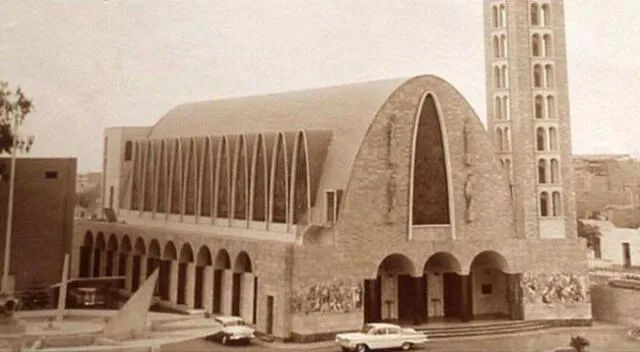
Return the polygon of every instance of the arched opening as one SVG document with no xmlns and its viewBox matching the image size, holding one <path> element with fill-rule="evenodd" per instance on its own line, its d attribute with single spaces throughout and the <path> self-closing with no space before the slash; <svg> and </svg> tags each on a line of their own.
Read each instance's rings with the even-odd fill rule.
<svg viewBox="0 0 640 352">
<path fill-rule="evenodd" d="M 534 79 L 533 78 L 534 83 L 534 87 L 538 88 L 542 87 L 543 75 L 541 66 L 539 64 L 535 64 L 533 69 L 533 73 Z"/>
<path fill-rule="evenodd" d="M 228 142 L 226 136 L 223 136 L 220 142 L 220 148 L 218 156 L 218 173 L 216 181 L 217 197 L 217 203 L 216 218 L 229 218 L 230 194 L 230 161 L 228 147 Z"/>
<path fill-rule="evenodd" d="M 541 25 L 544 26 L 550 26 L 551 24 L 551 17 L 550 8 L 549 4 L 543 4 L 541 7 L 542 11 L 541 12 Z"/>
<path fill-rule="evenodd" d="M 210 250 L 207 246 L 202 246 L 199 250 L 196 259 L 195 284 L 194 295 L 194 308 L 199 309 L 204 308 L 204 304 L 206 295 L 206 288 L 204 284 L 205 278 L 205 272 L 207 267 L 211 267 L 213 262 Z"/>
<path fill-rule="evenodd" d="M 507 25 L 507 14 L 505 5 L 501 4 L 500 7 L 500 13 L 501 27 L 506 27 Z"/>
<path fill-rule="evenodd" d="M 546 86 L 548 87 L 552 87 L 556 84 L 555 83 L 554 79 L 553 66 L 549 64 L 545 66 L 545 74 Z"/>
<path fill-rule="evenodd" d="M 136 292 L 140 286 L 142 277 L 142 260 L 146 252 L 146 247 L 143 239 L 139 237 L 135 241 L 133 248 L 132 267 L 131 292 Z M 157 256 L 159 256 L 159 245 L 157 248 Z M 145 271 L 145 278 L 147 275 Z"/>
<path fill-rule="evenodd" d="M 167 153 L 168 153 L 164 139 L 160 143 L 160 149 L 158 157 L 158 167 L 157 172 L 158 176 L 157 189 L 157 200 L 156 213 L 166 213 L 167 191 L 168 190 L 167 183 L 168 185 L 167 178 Z"/>
<path fill-rule="evenodd" d="M 502 128 L 498 127 L 497 129 L 496 127 L 496 146 L 500 152 L 504 151 L 503 146 L 504 146 L 503 139 L 503 132 Z"/>
<path fill-rule="evenodd" d="M 181 142 L 178 138 L 173 141 L 173 151 L 171 155 L 171 164 L 170 173 L 171 181 L 170 202 L 169 202 L 171 214 L 179 214 L 181 211 L 182 178 L 182 167 Z"/>
<path fill-rule="evenodd" d="M 443 252 L 438 252 L 429 257 L 423 268 L 423 280 L 425 281 L 426 293 L 426 301 L 427 305 L 425 314 L 431 319 L 436 318 L 462 318 L 462 292 L 461 266 L 456 257 L 449 253 Z"/>
<path fill-rule="evenodd" d="M 268 170 L 268 163 L 265 148 L 265 141 L 263 135 L 259 134 L 257 138 L 256 147 L 255 158 L 253 162 L 253 181 L 252 185 L 253 203 L 252 216 L 254 221 L 266 222 L 267 207 L 268 191 L 268 181 L 269 177 Z"/>
<path fill-rule="evenodd" d="M 402 254 L 395 253 L 387 256 L 381 261 L 377 269 L 376 275 L 376 279 L 370 280 L 365 280 L 365 300 L 364 304 L 365 314 L 364 313 L 365 322 L 380 321 L 411 321 L 424 316 L 424 314 L 418 314 L 413 305 L 424 300 L 416 300 L 416 294 L 419 288 L 424 289 L 421 284 L 423 281 L 422 276 L 415 278 L 416 272 L 414 265 L 409 258 Z"/>
<path fill-rule="evenodd" d="M 272 181 L 271 210 L 272 214 L 271 223 L 286 223 L 287 219 L 288 201 L 288 193 L 289 179 L 288 164 L 286 148 L 285 137 L 283 133 L 278 133 L 275 143 L 275 149 L 273 154 L 274 158 L 272 162 L 272 169 L 271 173 L 272 177 L 271 183 Z"/>
<path fill-rule="evenodd" d="M 562 214 L 562 205 L 560 192 L 556 191 L 555 190 L 552 194 L 553 214 L 553 216 L 561 216 Z"/>
<path fill-rule="evenodd" d="M 500 24 L 499 21 L 499 16 L 498 7 L 496 6 L 492 6 L 492 22 L 494 27 L 497 28 L 498 28 Z"/>
<path fill-rule="evenodd" d="M 241 135 L 238 141 L 236 159 L 235 157 L 234 178 L 234 219 L 243 220 L 247 220 L 247 215 L 248 183 L 247 179 L 248 175 L 248 169 L 246 143 L 244 135 Z"/>
<path fill-rule="evenodd" d="M 545 151 L 546 149 L 546 145 L 547 135 L 546 130 L 542 127 L 538 127 L 536 130 L 536 150 L 539 151 Z"/>
<path fill-rule="evenodd" d="M 91 261 L 93 249 L 94 242 L 93 241 L 93 234 L 88 230 L 85 234 L 82 246 L 81 245 L 80 250 L 79 277 L 84 278 L 91 277 Z"/>
<path fill-rule="evenodd" d="M 532 56 L 537 57 L 541 57 L 542 55 L 542 47 L 541 38 L 539 34 L 533 34 L 532 37 L 532 43 L 531 41 L 532 49 Z"/>
<path fill-rule="evenodd" d="M 206 217 L 210 217 L 212 213 L 213 187 L 213 167 L 214 163 L 212 143 L 211 138 L 207 137 L 204 142 L 204 148 L 201 157 L 202 157 L 200 174 L 201 178 L 199 183 L 201 188 L 200 215 Z"/>
<path fill-rule="evenodd" d="M 160 297 L 161 293 L 161 286 L 167 285 L 169 277 L 163 271 L 162 258 L 162 254 L 159 242 L 155 239 L 152 239 L 149 245 L 147 260 L 147 270 L 146 275 L 147 279 L 157 268 L 159 271 L 159 273 L 156 285 L 154 291 L 154 296 Z"/>
<path fill-rule="evenodd" d="M 503 114 L 502 112 L 503 119 L 508 120 L 510 119 L 509 99 L 507 96 L 503 96 L 502 99 L 502 104 Z"/>
<path fill-rule="evenodd" d="M 96 238 L 94 250 L 94 254 L 93 277 L 99 277 L 101 276 L 103 261 L 103 254 L 106 250 L 106 243 L 104 235 L 102 232 L 99 232 Z"/>
<path fill-rule="evenodd" d="M 550 95 L 548 95 L 546 101 L 547 99 L 547 117 L 550 119 L 555 119 L 556 117 L 556 113 L 555 100 L 554 96 Z"/>
<path fill-rule="evenodd" d="M 535 98 L 534 107 L 534 112 L 535 118 L 539 119 L 543 119 L 544 117 L 544 99 L 541 95 L 537 95 Z"/>
<path fill-rule="evenodd" d="M 532 3 L 530 9 L 530 18 L 531 24 L 532 26 L 536 26 L 540 25 L 539 12 L 539 8 L 538 4 L 534 3 Z"/>
<path fill-rule="evenodd" d="M 560 173 L 559 164 L 558 160 L 554 158 L 555 159 L 551 159 L 550 164 L 550 182 L 554 184 L 558 184 L 560 181 Z"/>
<path fill-rule="evenodd" d="M 162 280 L 160 280 L 160 296 L 162 300 L 169 301 L 171 300 L 172 280 L 172 271 L 176 269 L 173 268 L 173 262 L 177 260 L 177 251 L 175 246 L 172 241 L 168 241 L 165 245 L 162 256 L 162 260 L 160 264 L 160 275 L 159 275 Z"/>
<path fill-rule="evenodd" d="M 153 208 L 153 203 L 152 205 L 154 187 L 155 175 L 155 142 L 147 141 L 145 144 L 145 151 L 144 184 L 143 211 L 150 212 Z"/>
<path fill-rule="evenodd" d="M 225 278 L 231 268 L 229 256 L 227 250 L 221 249 L 217 254 L 214 264 L 213 301 L 213 313 L 222 313 L 223 302 L 223 292 L 226 292 Z M 230 313 L 229 311 L 224 313 Z"/>
<path fill-rule="evenodd" d="M 503 119 L 502 112 L 502 99 L 499 97 L 495 97 L 494 104 L 494 115 L 496 120 L 501 120 Z"/>
<path fill-rule="evenodd" d="M 295 148 L 295 160 L 292 172 L 293 177 L 292 182 L 292 195 L 291 204 L 292 220 L 293 224 L 306 224 L 308 222 L 305 216 L 308 218 L 308 212 L 310 204 L 309 193 L 309 177 L 308 170 L 307 149 L 305 139 L 303 133 L 299 132 L 296 137 Z"/>
<path fill-rule="evenodd" d="M 440 117 L 437 110 L 435 98 L 432 94 L 426 94 L 417 118 L 414 136 L 413 162 L 412 207 L 412 225 L 437 225 L 450 224 L 449 189 L 445 148 Z"/>
<path fill-rule="evenodd" d="M 523 313 L 523 306 L 520 291 L 520 274 L 510 274 L 511 270 L 505 258 L 500 254 L 494 251 L 483 251 L 475 256 L 470 266 L 470 287 L 469 291 L 471 294 L 471 311 L 474 317 L 510 318 L 516 320 L 522 319 Z"/>
<path fill-rule="evenodd" d="M 553 48 L 552 39 L 551 35 L 547 34 L 546 33 L 543 37 L 544 47 L 544 56 L 547 57 L 553 57 Z"/>
<path fill-rule="evenodd" d="M 539 159 L 538 162 L 538 183 L 543 184 L 547 183 L 547 160 L 543 159 Z"/>
<path fill-rule="evenodd" d="M 247 321 L 253 321 L 253 308 L 254 280 L 252 263 L 248 254 L 244 251 L 241 251 L 236 257 L 233 268 L 232 291 L 231 314 L 235 316 L 241 316 Z"/>
<path fill-rule="evenodd" d="M 502 82 L 502 87 L 505 88 L 509 88 L 509 82 L 508 69 L 507 65 L 503 65 L 502 68 L 501 76 Z"/>
<path fill-rule="evenodd" d="M 539 201 L 540 213 L 540 217 L 545 217 L 549 216 L 549 197 L 547 192 L 545 191 L 544 191 L 540 193 Z"/>
<path fill-rule="evenodd" d="M 503 133 L 503 142 L 504 144 L 502 148 L 505 151 L 510 151 L 511 149 L 510 129 L 507 127 L 505 127 Z"/>
<path fill-rule="evenodd" d="M 501 50 L 500 48 L 501 53 L 501 57 L 503 57 L 503 58 L 508 56 L 507 39 L 506 34 L 505 36 L 504 34 L 500 36 L 500 42 Z"/>
<path fill-rule="evenodd" d="M 198 156 L 194 138 L 190 138 L 188 144 L 185 160 L 185 170 L 184 174 L 186 187 L 185 188 L 184 200 L 185 206 L 185 215 L 195 215 L 196 208 L 197 176 L 197 160 Z"/>
<path fill-rule="evenodd" d="M 558 137 L 557 130 L 554 126 L 549 129 L 549 146 L 551 151 L 557 151 L 558 149 Z"/>
<path fill-rule="evenodd" d="M 192 248 L 189 244 L 184 244 L 181 249 L 178 264 L 178 268 L 177 303 L 180 304 L 187 304 L 186 298 L 187 296 L 187 287 L 189 279 L 190 279 L 188 273 L 189 268 L 189 264 L 193 265 L 194 260 L 194 256 Z"/>
<path fill-rule="evenodd" d="M 105 272 L 104 276 L 115 276 L 116 263 L 116 259 L 118 251 L 118 240 L 114 233 L 109 236 L 107 244 L 106 259 L 106 265 Z"/>
<path fill-rule="evenodd" d="M 129 235 L 124 235 L 121 241 L 119 251 L 118 264 L 117 275 L 127 277 L 130 275 L 127 271 L 129 263 L 128 262 L 130 253 L 132 252 L 132 244 Z M 119 281 L 117 286 L 121 289 L 125 289 L 125 281 Z"/>
<path fill-rule="evenodd" d="M 498 36 L 494 36 L 493 39 L 493 50 L 494 56 L 495 58 L 499 58 L 500 56 L 501 45 L 499 41 L 499 37 Z"/>
<path fill-rule="evenodd" d="M 507 176 L 507 179 L 511 185 L 512 176 L 511 167 L 511 160 L 508 158 L 506 158 L 504 162 L 505 171 Z"/>
<path fill-rule="evenodd" d="M 501 83 L 502 82 L 501 77 L 501 72 L 499 67 L 495 65 L 494 70 L 494 86 L 497 90 L 498 89 L 502 88 Z"/>
</svg>

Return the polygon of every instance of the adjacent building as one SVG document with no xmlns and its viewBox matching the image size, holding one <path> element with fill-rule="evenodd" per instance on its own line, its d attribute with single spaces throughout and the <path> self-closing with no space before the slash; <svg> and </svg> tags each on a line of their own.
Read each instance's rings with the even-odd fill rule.
<svg viewBox="0 0 640 352">
<path fill-rule="evenodd" d="M 357 328 L 369 321 L 427 322 L 451 317 L 466 322 L 487 315 L 496 319 L 541 320 L 563 324 L 589 324 L 591 320 L 587 258 L 584 241 L 577 239 L 562 1 L 493 0 L 484 2 L 488 117 L 487 130 L 461 94 L 453 86 L 437 76 L 427 75 L 259 96 L 188 103 L 173 108 L 153 126 L 108 128 L 105 133 L 103 206 L 116 214 L 112 222 L 78 221 L 75 233 L 73 269 L 78 276 L 126 275 L 125 290 L 132 291 L 156 268 L 161 272 L 156 295 L 167 304 L 219 314 L 240 315 L 275 337 L 298 339 Z"/>
<path fill-rule="evenodd" d="M 10 267 L 9 271 L 15 290 L 24 290 L 34 281 L 47 285 L 59 282 L 65 254 L 71 254 L 73 226 L 73 219 L 75 200 L 76 158 L 18 158 L 16 162 L 16 171 L 14 195 Z M 5 244 L 8 208 L 9 180 L 7 176 L 0 183 L 0 244 L 1 267 L 4 262 L 4 248 Z M 0 158 L 0 169 L 10 173 L 11 160 L 7 158 Z"/>
<path fill-rule="evenodd" d="M 100 218 L 102 215 L 102 209 L 103 205 L 102 198 L 102 173 L 98 172 L 90 172 L 86 173 L 77 174 L 76 187 L 76 192 L 78 196 L 78 203 L 75 210 L 75 218 Z M 82 203 L 89 203 L 87 204 L 80 204 Z"/>
</svg>

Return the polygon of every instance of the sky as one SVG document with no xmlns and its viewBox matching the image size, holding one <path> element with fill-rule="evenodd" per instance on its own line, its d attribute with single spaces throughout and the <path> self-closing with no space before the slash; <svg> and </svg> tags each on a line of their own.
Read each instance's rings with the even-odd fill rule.
<svg viewBox="0 0 640 352">
<path fill-rule="evenodd" d="M 433 73 L 449 81 L 467 98 L 481 120 L 486 121 L 482 2 L 478 0 L 270 0 L 164 1 L 46 1 L 6 0 L 0 2 L 0 79 L 14 87 L 20 85 L 33 100 L 36 109 L 21 128 L 21 133 L 36 136 L 35 144 L 29 155 L 36 157 L 77 157 L 79 172 L 101 171 L 103 129 L 116 126 L 151 126 L 173 107 L 185 102 L 244 96 Z M 639 0 L 565 0 L 565 17 L 573 141 L 573 153 L 624 153 L 640 155 L 640 119 L 637 115 L 640 84 L 640 45 Z"/>
</svg>

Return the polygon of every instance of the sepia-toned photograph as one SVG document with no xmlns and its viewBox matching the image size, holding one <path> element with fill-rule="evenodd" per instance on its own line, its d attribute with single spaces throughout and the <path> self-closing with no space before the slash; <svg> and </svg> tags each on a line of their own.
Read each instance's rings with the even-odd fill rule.
<svg viewBox="0 0 640 352">
<path fill-rule="evenodd" d="M 640 352 L 640 143 L 639 93 L 640 89 L 640 1 L 632 0 L 63 0 L 0 0 L 0 352 L 139 352 L 260 351 L 601 352 Z"/>
</svg>

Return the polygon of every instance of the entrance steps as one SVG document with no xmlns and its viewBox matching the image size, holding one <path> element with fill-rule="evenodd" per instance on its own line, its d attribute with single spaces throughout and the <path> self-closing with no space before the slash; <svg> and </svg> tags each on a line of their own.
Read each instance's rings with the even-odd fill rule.
<svg viewBox="0 0 640 352">
<path fill-rule="evenodd" d="M 406 326 L 413 328 L 417 331 L 426 334 L 429 339 L 437 339 L 465 337 L 508 334 L 535 331 L 548 328 L 551 326 L 543 322 L 535 321 L 497 321 L 495 322 L 475 323 L 439 324 L 416 326 Z"/>
</svg>

